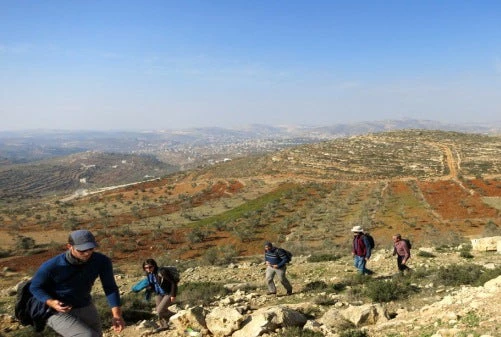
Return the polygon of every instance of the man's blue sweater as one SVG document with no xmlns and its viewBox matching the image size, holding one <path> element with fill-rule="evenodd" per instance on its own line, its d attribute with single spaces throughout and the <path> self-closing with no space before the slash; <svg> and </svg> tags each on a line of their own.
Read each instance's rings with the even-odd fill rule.
<svg viewBox="0 0 501 337">
<path fill-rule="evenodd" d="M 276 247 L 274 247 L 269 250 L 265 252 L 265 261 L 270 263 L 270 265 L 277 265 L 277 268 L 281 268 L 288 262 L 287 257 L 287 256 L 283 250 Z"/>
<path fill-rule="evenodd" d="M 30 290 L 37 299 L 45 303 L 49 299 L 56 299 L 68 305 L 78 308 L 86 306 L 91 303 L 91 289 L 98 276 L 100 279 L 110 307 L 115 307 L 120 306 L 120 298 L 119 291 L 114 278 L 111 260 L 103 254 L 97 252 L 93 252 L 91 257 L 86 263 L 79 265 L 70 264 L 65 257 L 66 253 L 61 254 L 43 263 L 32 279 Z"/>
</svg>

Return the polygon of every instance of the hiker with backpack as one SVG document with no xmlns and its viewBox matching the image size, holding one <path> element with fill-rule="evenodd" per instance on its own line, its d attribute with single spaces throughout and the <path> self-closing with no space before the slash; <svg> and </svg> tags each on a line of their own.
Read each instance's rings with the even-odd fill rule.
<svg viewBox="0 0 501 337">
<path fill-rule="evenodd" d="M 397 266 L 400 273 L 402 274 L 406 271 L 412 270 L 406 265 L 411 256 L 410 251 L 410 242 L 406 239 L 402 239 L 401 234 L 397 234 L 392 237 L 394 244 L 393 256 L 397 255 Z"/>
<path fill-rule="evenodd" d="M 146 259 L 142 265 L 144 270 L 149 284 L 147 291 L 155 293 L 156 310 L 159 321 L 159 331 L 167 329 L 168 327 L 169 318 L 175 314 L 168 309 L 171 304 L 175 302 L 178 287 L 179 277 L 177 271 L 171 270 L 174 267 L 160 267 L 159 269 L 157 262 L 153 259 Z"/>
<path fill-rule="evenodd" d="M 352 252 L 354 259 L 354 265 L 357 269 L 360 274 L 365 275 L 370 275 L 374 273 L 366 267 L 367 262 L 371 256 L 371 252 L 373 248 L 373 240 L 369 240 L 368 236 L 364 235 L 364 229 L 360 226 L 354 226 L 351 230 L 354 235 L 352 245 Z"/>
<path fill-rule="evenodd" d="M 275 248 L 271 242 L 265 242 L 264 246 L 265 250 L 265 254 L 264 256 L 266 267 L 267 265 L 265 278 L 268 289 L 268 295 L 276 295 L 277 289 L 274 280 L 275 275 L 277 276 L 279 281 L 285 287 L 288 296 L 292 294 L 292 287 L 286 276 L 286 265 L 290 260 L 291 258 L 287 251 L 281 248 L 276 247 Z"/>
<path fill-rule="evenodd" d="M 122 317 L 120 302 L 120 294 L 114 278 L 112 262 L 109 257 L 94 250 L 98 245 L 93 234 L 87 230 L 77 230 L 70 233 L 67 246 L 67 251 L 52 258 L 42 264 L 31 280 L 30 291 L 37 300 L 47 305 L 53 312 L 47 320 L 47 325 L 60 335 L 64 337 L 82 336 L 99 337 L 103 336 L 101 320 L 91 295 L 91 291 L 95 280 L 99 277 L 105 294 L 112 313 L 112 324 L 115 332 L 119 333 L 124 329 L 125 323 Z"/>
</svg>

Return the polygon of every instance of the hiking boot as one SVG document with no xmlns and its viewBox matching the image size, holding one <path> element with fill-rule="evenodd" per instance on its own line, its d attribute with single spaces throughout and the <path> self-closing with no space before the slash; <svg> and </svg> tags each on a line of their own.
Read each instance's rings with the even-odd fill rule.
<svg viewBox="0 0 501 337">
<path fill-rule="evenodd" d="M 292 295 L 292 289 L 291 291 L 287 291 L 286 296 L 288 296 Z"/>
</svg>

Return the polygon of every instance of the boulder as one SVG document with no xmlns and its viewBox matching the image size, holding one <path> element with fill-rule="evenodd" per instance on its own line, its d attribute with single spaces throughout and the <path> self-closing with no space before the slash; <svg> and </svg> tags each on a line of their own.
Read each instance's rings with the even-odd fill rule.
<svg viewBox="0 0 501 337">
<path fill-rule="evenodd" d="M 207 314 L 205 318 L 208 330 L 216 337 L 221 337 L 230 336 L 235 331 L 239 329 L 244 317 L 237 309 L 233 308 L 220 307 L 216 307 Z"/>
<path fill-rule="evenodd" d="M 472 248 L 475 251 L 500 251 L 499 248 L 501 240 L 501 236 L 493 236 L 495 237 L 490 237 L 474 239 L 471 240 Z"/>
<path fill-rule="evenodd" d="M 248 317 L 245 321 L 246 323 L 241 330 L 236 331 L 232 336 L 235 337 L 256 337 L 261 335 L 264 333 L 272 332 L 278 328 L 292 326 L 299 326 L 301 327 L 306 323 L 307 319 L 304 315 L 290 308 L 283 306 L 274 306 L 257 310 Z"/>
</svg>

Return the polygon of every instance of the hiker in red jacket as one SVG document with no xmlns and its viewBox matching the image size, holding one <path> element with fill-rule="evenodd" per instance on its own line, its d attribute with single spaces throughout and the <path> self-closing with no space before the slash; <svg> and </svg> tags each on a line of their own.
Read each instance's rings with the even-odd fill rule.
<svg viewBox="0 0 501 337">
<path fill-rule="evenodd" d="M 354 236 L 353 238 L 352 253 L 354 257 L 354 265 L 357 269 L 360 274 L 365 275 L 370 275 L 374 273 L 366 267 L 366 262 L 370 259 L 371 255 L 371 247 L 369 242 L 367 238 L 364 234 L 364 232 L 361 226 L 354 226 L 351 231 L 353 232 Z"/>
</svg>

